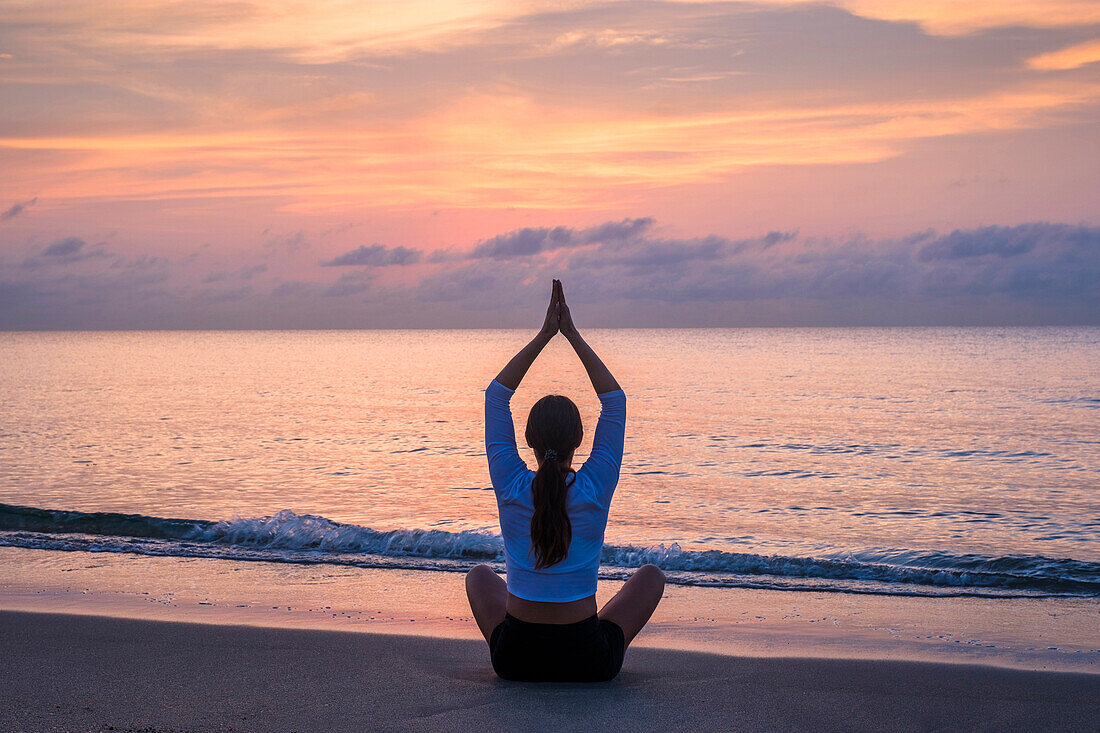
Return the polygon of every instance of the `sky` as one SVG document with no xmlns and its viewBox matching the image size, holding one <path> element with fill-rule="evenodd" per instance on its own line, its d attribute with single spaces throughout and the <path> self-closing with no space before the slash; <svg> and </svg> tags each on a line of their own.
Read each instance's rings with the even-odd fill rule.
<svg viewBox="0 0 1100 733">
<path fill-rule="evenodd" d="M 562 279 L 578 326 L 1100 325 L 1100 0 L 866 0 L 738 2 L 344 1 L 0 0 L 0 329 L 538 327 L 553 277 Z"/>
</svg>

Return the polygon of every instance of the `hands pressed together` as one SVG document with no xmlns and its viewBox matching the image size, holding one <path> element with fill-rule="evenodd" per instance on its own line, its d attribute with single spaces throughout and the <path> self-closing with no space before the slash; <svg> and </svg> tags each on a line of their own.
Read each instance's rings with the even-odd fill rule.
<svg viewBox="0 0 1100 733">
<path fill-rule="evenodd" d="M 555 279 L 553 283 L 553 289 L 544 324 L 534 339 L 519 351 L 497 376 L 496 381 L 511 390 L 516 390 L 533 362 L 553 337 L 559 332 L 566 337 L 583 364 L 597 395 L 620 389 L 614 377 L 576 329 L 568 306 L 565 300 L 561 282 Z"/>
<path fill-rule="evenodd" d="M 540 332 L 551 337 L 560 331 L 567 338 L 574 336 L 578 333 L 565 300 L 561 280 L 553 279 L 552 293 L 545 320 Z"/>
</svg>

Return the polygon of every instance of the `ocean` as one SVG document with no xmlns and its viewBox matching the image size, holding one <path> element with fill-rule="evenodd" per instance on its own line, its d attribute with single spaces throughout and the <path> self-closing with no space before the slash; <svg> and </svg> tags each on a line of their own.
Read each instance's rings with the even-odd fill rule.
<svg viewBox="0 0 1100 733">
<path fill-rule="evenodd" d="M 593 329 L 584 334 L 619 380 L 628 396 L 627 446 L 606 535 L 600 576 L 613 580 L 650 561 L 666 569 L 672 585 L 898 596 L 1100 599 L 1100 328 Z M 0 546 L 33 549 L 59 560 L 74 551 L 303 565 L 459 571 L 481 561 L 502 566 L 502 544 L 483 451 L 483 388 L 534 332 L 498 330 L 366 330 L 360 331 L 0 332 Z M 576 462 L 583 461 L 599 405 L 567 342 L 557 338 L 535 364 L 512 402 L 520 439 L 528 407 L 545 393 L 567 394 L 579 404 L 587 435 Z"/>
</svg>

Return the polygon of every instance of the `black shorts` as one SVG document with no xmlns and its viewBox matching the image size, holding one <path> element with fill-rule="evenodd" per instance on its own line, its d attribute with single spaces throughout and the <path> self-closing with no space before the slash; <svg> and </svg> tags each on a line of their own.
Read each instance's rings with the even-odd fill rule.
<svg viewBox="0 0 1100 733">
<path fill-rule="evenodd" d="M 611 680 L 620 672 L 626 648 L 624 633 L 615 622 L 600 619 L 595 615 L 573 624 L 546 624 L 525 622 L 506 613 L 505 620 L 493 630 L 489 643 L 493 668 L 501 679 L 523 681 L 594 682 Z"/>
</svg>

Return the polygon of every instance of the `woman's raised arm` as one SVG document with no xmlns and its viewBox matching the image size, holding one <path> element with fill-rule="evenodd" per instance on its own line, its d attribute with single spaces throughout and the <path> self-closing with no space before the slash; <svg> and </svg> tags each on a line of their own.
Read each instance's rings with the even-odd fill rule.
<svg viewBox="0 0 1100 733">
<path fill-rule="evenodd" d="M 603 394 L 621 389 L 619 384 L 602 361 L 580 335 L 573 322 L 568 306 L 565 301 L 560 281 L 555 280 L 554 292 L 558 302 L 560 332 L 567 338 L 586 370 L 596 394 Z"/>
<path fill-rule="evenodd" d="M 496 381 L 513 391 L 517 389 L 530 367 L 546 345 L 559 330 L 559 298 L 561 290 L 559 281 L 554 280 L 551 299 L 543 326 L 535 337 L 509 361 L 496 377 Z"/>
<path fill-rule="evenodd" d="M 624 451 L 626 412 L 626 397 L 616 380 L 601 360 L 580 335 L 574 324 L 563 294 L 560 282 L 556 282 L 556 290 L 559 302 L 559 330 L 570 342 L 585 368 L 601 403 L 601 410 L 594 434 L 592 451 L 579 471 L 593 480 L 588 484 L 596 490 L 593 498 L 603 506 L 608 506 L 618 481 Z"/>
</svg>

